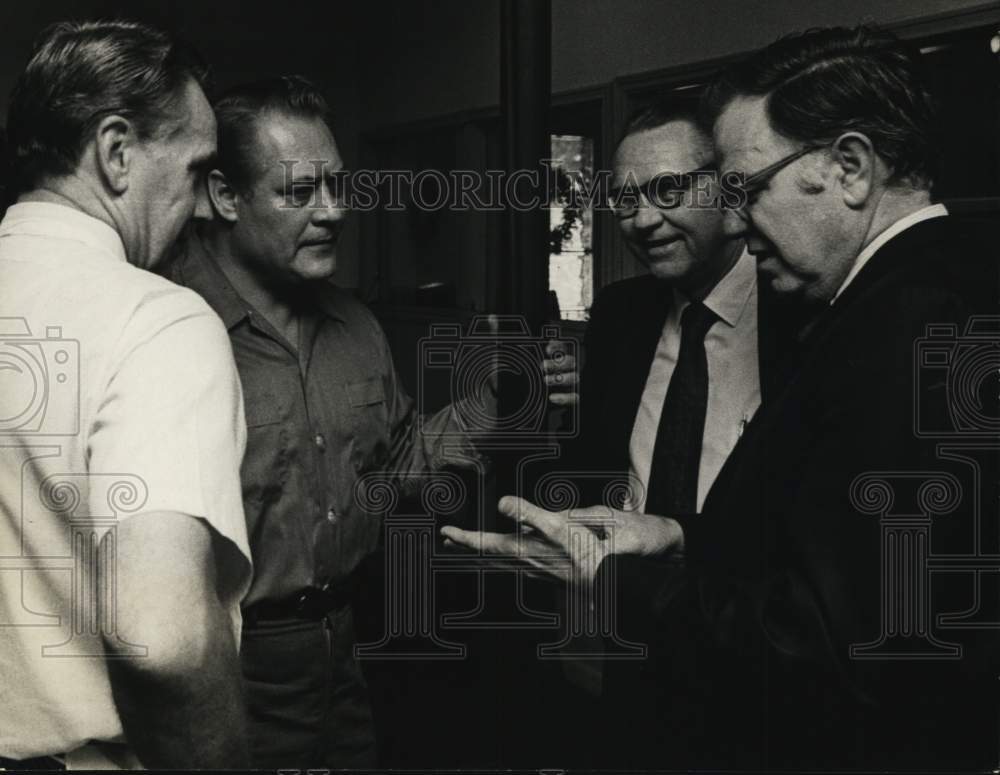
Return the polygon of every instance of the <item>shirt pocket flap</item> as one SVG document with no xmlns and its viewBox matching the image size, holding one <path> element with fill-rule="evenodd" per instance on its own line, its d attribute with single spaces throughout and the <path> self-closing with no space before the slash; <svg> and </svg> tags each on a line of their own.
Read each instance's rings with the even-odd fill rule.
<svg viewBox="0 0 1000 775">
<path fill-rule="evenodd" d="M 265 390 L 244 391 L 244 408 L 247 427 L 250 428 L 282 422 L 284 415 L 284 404 L 274 392 Z"/>
<path fill-rule="evenodd" d="M 345 386 L 350 404 L 354 407 L 366 406 L 385 402 L 385 396 L 382 381 L 380 377 L 376 377 L 360 381 L 346 384 Z"/>
</svg>

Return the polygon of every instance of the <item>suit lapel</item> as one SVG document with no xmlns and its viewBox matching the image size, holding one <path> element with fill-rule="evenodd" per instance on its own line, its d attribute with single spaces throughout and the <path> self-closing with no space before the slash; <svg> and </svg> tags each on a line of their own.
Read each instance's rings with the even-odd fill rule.
<svg viewBox="0 0 1000 775">
<path fill-rule="evenodd" d="M 915 256 L 928 252 L 935 242 L 950 242 L 951 217 L 936 217 L 913 225 L 891 239 L 878 249 L 839 297 L 834 304 L 826 309 L 803 343 L 803 352 L 813 354 L 820 359 L 825 340 L 838 330 L 838 321 L 851 313 L 853 309 L 872 289 L 877 287 Z"/>
<path fill-rule="evenodd" d="M 948 216 L 939 216 L 916 223 L 890 239 L 876 251 L 832 306 L 832 310 L 845 309 L 870 288 L 895 271 L 898 266 L 915 254 L 926 252 L 932 244 L 939 242 L 948 242 L 951 235 L 952 218 Z"/>
<path fill-rule="evenodd" d="M 761 282 L 758 276 L 758 302 L 757 323 L 759 375 L 762 405 L 766 405 L 777 396 L 795 371 L 800 346 L 800 336 L 808 317 L 780 299 L 766 282 Z"/>
<path fill-rule="evenodd" d="M 657 281 L 648 287 L 648 292 L 637 294 L 634 298 L 634 307 L 626 317 L 629 322 L 622 330 L 622 345 L 618 351 L 617 366 L 613 374 L 607 375 L 607 380 L 619 380 L 619 390 L 608 392 L 616 398 L 605 406 L 606 427 L 611 449 L 617 461 L 616 468 L 628 469 L 628 450 L 635 419 L 650 369 L 672 301 L 670 286 Z"/>
<path fill-rule="evenodd" d="M 858 274 L 834 305 L 826 309 L 816 318 L 810 321 L 812 313 L 808 310 L 799 312 L 791 305 L 782 302 L 766 283 L 758 283 L 758 340 L 762 402 L 766 404 L 775 397 L 800 365 L 797 361 L 798 353 L 813 352 L 836 321 L 847 310 L 872 287 L 890 274 L 916 250 L 924 248 L 930 242 L 947 239 L 949 218 L 934 218 L 916 224 L 894 237 L 881 247 Z M 805 330 L 808 322 L 808 332 L 799 343 L 799 333 Z"/>
<path fill-rule="evenodd" d="M 879 285 L 915 254 L 926 250 L 933 242 L 950 242 L 950 217 L 939 217 L 917 223 L 891 239 L 876 252 L 834 304 L 828 307 L 818 316 L 795 315 L 794 309 L 775 303 L 773 293 L 767 293 L 772 301 L 760 305 L 759 319 L 761 328 L 761 382 L 763 391 L 767 372 L 770 386 L 765 411 L 758 412 L 759 426 L 770 426 L 775 417 L 781 417 L 784 391 L 793 391 L 794 384 L 803 381 L 805 373 L 826 368 L 828 341 L 839 332 L 839 323 L 871 289 Z M 797 335 L 806 320 L 810 320 L 807 333 L 797 342 Z M 776 357 L 777 347 L 786 348 L 793 356 Z M 793 332 L 791 337 L 784 335 L 782 329 Z M 765 345 L 769 354 L 765 364 Z"/>
</svg>

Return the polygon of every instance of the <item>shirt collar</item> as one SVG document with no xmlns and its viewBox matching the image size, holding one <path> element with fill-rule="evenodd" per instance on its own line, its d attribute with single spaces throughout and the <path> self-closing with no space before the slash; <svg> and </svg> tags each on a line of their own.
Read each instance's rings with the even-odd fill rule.
<svg viewBox="0 0 1000 775">
<path fill-rule="evenodd" d="M 313 298 L 317 307 L 327 316 L 338 321 L 345 321 L 343 313 L 338 308 L 336 301 L 333 285 L 325 281 L 317 281 L 317 284 L 312 285 L 313 291 Z"/>
<path fill-rule="evenodd" d="M 9 207 L 0 224 L 0 236 L 37 236 L 78 241 L 114 260 L 127 261 L 125 247 L 118 232 L 108 224 L 73 207 L 52 202 L 21 202 Z"/>
<path fill-rule="evenodd" d="M 865 265 L 879 249 L 891 239 L 905 230 L 922 221 L 937 217 L 947 216 L 948 212 L 943 204 L 938 203 L 924 207 L 898 220 L 881 232 L 859 253 L 849 273 L 831 301 L 831 305 L 836 301 Z"/>
<path fill-rule="evenodd" d="M 241 296 L 206 249 L 200 234 L 196 228 L 186 230 L 182 275 L 183 284 L 199 293 L 219 316 L 229 331 L 246 318 L 256 314 L 252 305 Z M 343 321 L 343 315 L 337 310 L 332 293 L 325 293 L 326 288 L 316 289 L 311 293 L 316 307 L 329 317 Z"/>
<path fill-rule="evenodd" d="M 703 300 L 703 304 L 731 328 L 737 325 L 743 314 L 757 282 L 756 264 L 754 259 L 745 248 L 739 258 Z M 688 298 L 675 288 L 674 298 L 678 311 L 689 302 Z"/>
<path fill-rule="evenodd" d="M 229 331 L 250 314 L 252 308 L 237 292 L 214 260 L 210 257 L 196 228 L 192 226 L 187 229 L 181 238 L 184 242 L 181 264 L 181 275 L 178 279 L 187 287 L 201 295 L 221 319 Z"/>
</svg>

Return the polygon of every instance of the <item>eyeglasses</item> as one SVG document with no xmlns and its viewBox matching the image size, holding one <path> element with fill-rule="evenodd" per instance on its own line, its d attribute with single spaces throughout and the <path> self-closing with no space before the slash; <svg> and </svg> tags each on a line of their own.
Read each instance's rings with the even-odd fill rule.
<svg viewBox="0 0 1000 775">
<path fill-rule="evenodd" d="M 769 185 L 771 179 L 784 168 L 800 158 L 812 152 L 826 148 L 826 145 L 811 145 L 800 149 L 784 157 L 756 172 L 744 178 L 742 182 L 737 187 L 741 194 L 742 205 L 734 209 L 741 214 L 746 205 L 751 203 L 754 198 Z M 735 183 L 730 180 L 731 187 Z"/>
<path fill-rule="evenodd" d="M 631 183 L 627 179 L 625 185 L 611 190 L 608 196 L 608 206 L 620 220 L 633 217 L 641 205 L 640 195 L 647 203 L 660 209 L 673 209 L 681 205 L 686 197 L 695 186 L 699 177 L 703 175 L 712 175 L 718 170 L 713 162 L 686 173 L 659 173 L 642 184 Z"/>
</svg>

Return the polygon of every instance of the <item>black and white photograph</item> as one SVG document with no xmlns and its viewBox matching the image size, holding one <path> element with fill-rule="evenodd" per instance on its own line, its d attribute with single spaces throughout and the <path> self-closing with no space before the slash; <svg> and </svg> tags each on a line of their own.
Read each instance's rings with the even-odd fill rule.
<svg viewBox="0 0 1000 775">
<path fill-rule="evenodd" d="M 979 0 L 152 0 L 38 0 L 5 8 L 0 40 L 0 771 L 224 771 L 306 775 L 333 773 L 1000 773 L 1000 2 Z"/>
</svg>

